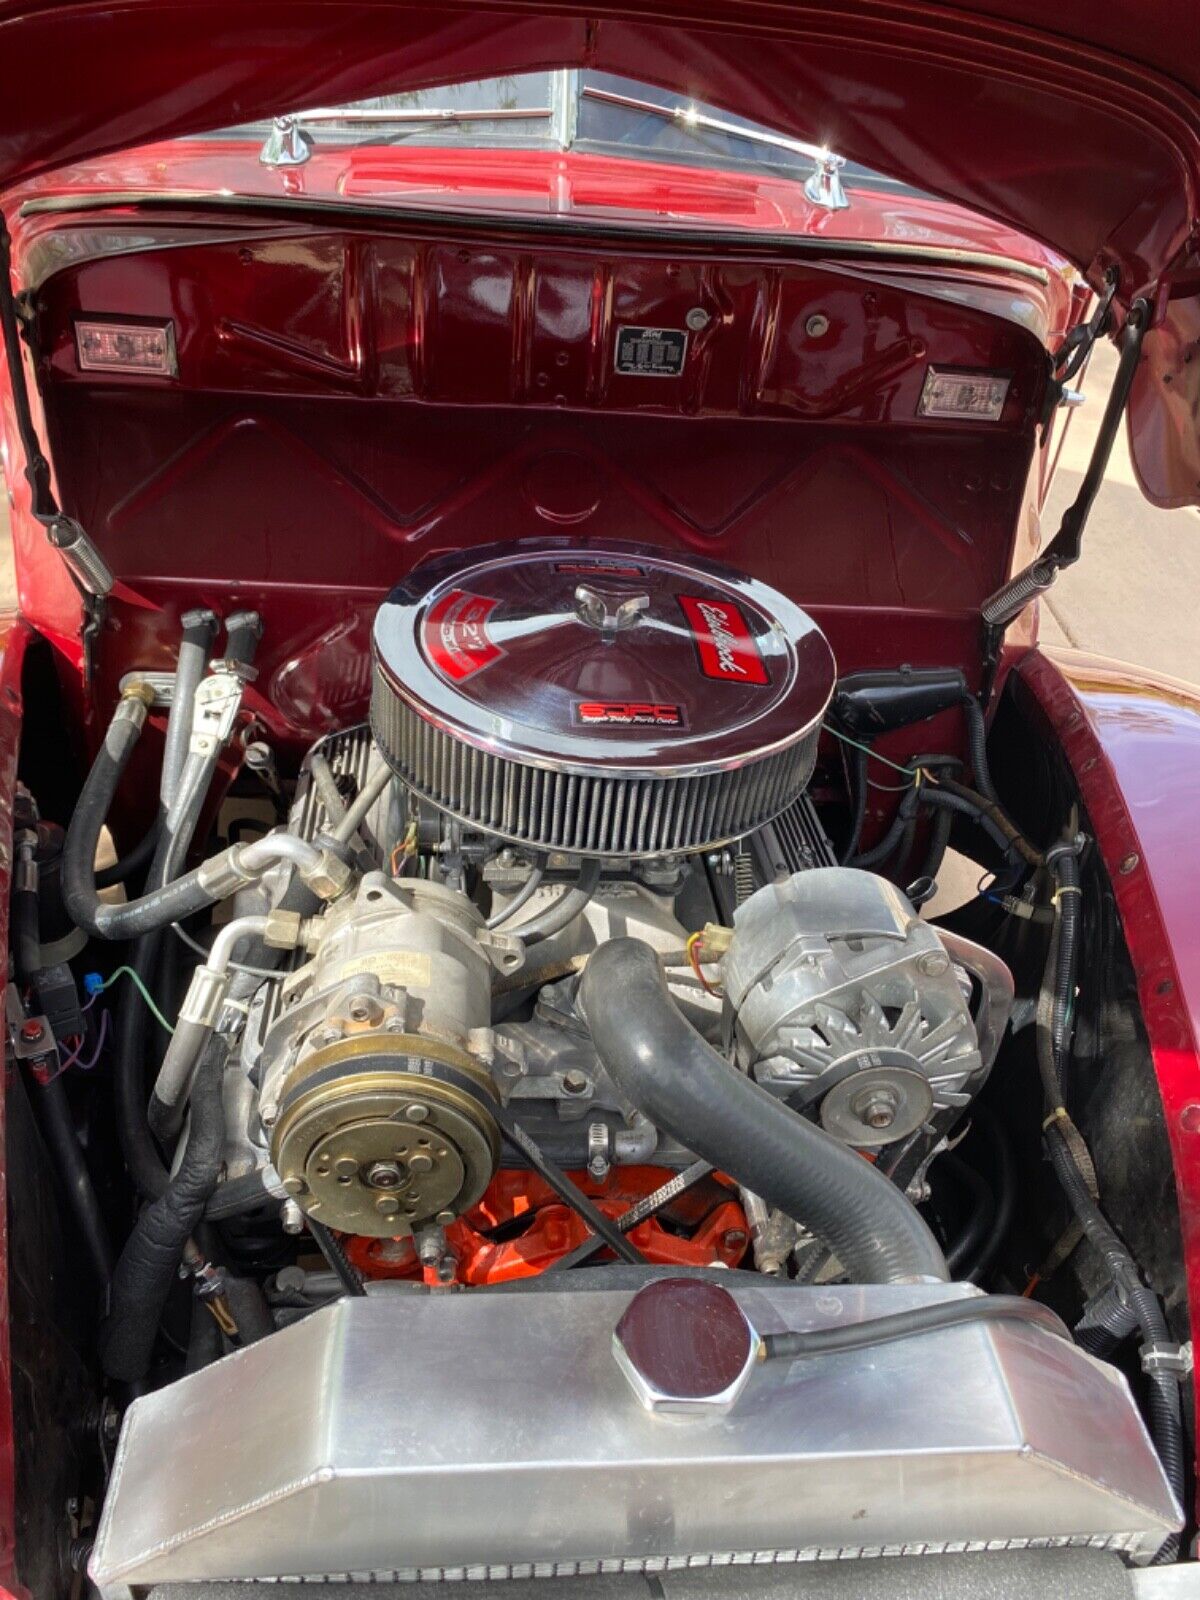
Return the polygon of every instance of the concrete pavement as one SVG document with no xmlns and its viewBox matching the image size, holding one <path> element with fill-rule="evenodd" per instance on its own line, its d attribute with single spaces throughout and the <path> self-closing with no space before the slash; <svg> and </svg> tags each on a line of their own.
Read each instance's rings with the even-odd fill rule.
<svg viewBox="0 0 1200 1600">
<path fill-rule="evenodd" d="M 1088 649 L 1200 684 L 1200 510 L 1162 512 L 1148 505 L 1136 485 L 1122 429 L 1111 459 L 1107 479 L 1087 524 L 1082 561 L 1061 577 L 1042 607 L 1042 634 L 1047 641 Z M 1044 523 L 1049 536 L 1077 490 L 1087 463 L 1117 356 L 1107 345 L 1095 353 L 1086 380 L 1087 403 L 1072 415 Z M 15 604 L 8 536 L 8 499 L 0 494 L 0 608 Z"/>
</svg>

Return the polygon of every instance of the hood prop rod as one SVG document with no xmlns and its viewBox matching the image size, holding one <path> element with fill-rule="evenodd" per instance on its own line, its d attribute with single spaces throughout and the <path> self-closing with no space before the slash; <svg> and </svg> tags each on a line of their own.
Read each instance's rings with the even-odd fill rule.
<svg viewBox="0 0 1200 1600">
<path fill-rule="evenodd" d="M 11 269 L 11 240 L 2 214 L 0 214 L 0 324 L 12 391 L 17 430 L 25 461 L 24 472 L 31 489 L 31 514 L 46 529 L 48 540 L 58 551 L 83 600 L 87 616 L 84 628 L 85 668 L 89 665 L 90 645 L 99 627 L 101 602 L 114 586 L 113 573 L 81 525 L 61 510 L 53 492 L 49 462 L 42 449 L 30 404 L 23 356 L 20 316 L 12 290 Z"/>
<path fill-rule="evenodd" d="M 1085 523 L 1101 486 L 1140 359 L 1144 336 L 1150 323 L 1151 307 L 1147 298 L 1137 298 L 1130 308 L 1121 338 L 1120 360 L 1088 466 L 1075 501 L 1066 509 L 1056 535 L 1036 559 L 983 602 L 981 609 L 993 648 L 998 642 L 998 636 L 1036 596 L 1050 588 L 1060 571 L 1079 560 Z"/>
</svg>

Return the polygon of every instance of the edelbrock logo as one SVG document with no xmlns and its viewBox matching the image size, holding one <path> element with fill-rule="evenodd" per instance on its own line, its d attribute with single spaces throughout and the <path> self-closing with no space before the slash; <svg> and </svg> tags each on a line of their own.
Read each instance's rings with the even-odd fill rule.
<svg viewBox="0 0 1200 1600">
<path fill-rule="evenodd" d="M 740 607 L 732 601 L 723 601 L 704 596 L 679 595 L 678 599 L 692 632 L 702 674 L 712 679 L 743 682 L 759 686 L 769 685 L 770 676 L 750 627 Z"/>
</svg>

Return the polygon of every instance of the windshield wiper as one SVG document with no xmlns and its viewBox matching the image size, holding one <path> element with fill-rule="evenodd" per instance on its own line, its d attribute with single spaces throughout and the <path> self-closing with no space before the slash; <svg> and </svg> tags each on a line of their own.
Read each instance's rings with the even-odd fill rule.
<svg viewBox="0 0 1200 1600">
<path fill-rule="evenodd" d="M 384 126 L 503 121 L 547 121 L 553 116 L 551 108 L 432 108 L 428 109 L 346 108 L 324 107 L 276 118 L 260 153 L 260 163 L 270 167 L 291 167 L 304 164 L 311 156 L 316 141 L 308 129 L 311 124 L 340 124 Z"/>
<path fill-rule="evenodd" d="M 587 85 L 580 91 L 584 97 L 659 116 L 686 131 L 719 133 L 802 156 L 814 162 L 814 169 L 804 184 L 804 194 L 814 204 L 828 210 L 846 209 L 850 206 L 840 179 L 845 159 L 825 147 L 814 145 L 763 130 L 747 128 L 700 112 L 696 107 L 679 105 L 665 106 L 624 94 Z"/>
</svg>

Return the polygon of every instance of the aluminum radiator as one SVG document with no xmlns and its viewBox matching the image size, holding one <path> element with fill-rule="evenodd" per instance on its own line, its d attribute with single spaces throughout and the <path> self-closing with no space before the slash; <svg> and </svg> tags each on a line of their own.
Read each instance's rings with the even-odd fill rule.
<svg viewBox="0 0 1200 1600">
<path fill-rule="evenodd" d="M 731 1412 L 715 1417 L 655 1414 L 642 1409 L 612 1354 L 613 1331 L 632 1290 L 544 1288 L 452 1295 L 385 1292 L 343 1301 L 130 1406 L 90 1568 L 104 1600 L 122 1600 L 148 1585 L 214 1579 L 507 1577 L 1081 1544 L 1145 1561 L 1182 1521 L 1122 1376 L 1042 1331 L 1009 1324 L 970 1325 L 861 1352 L 757 1367 Z M 967 1286 L 816 1288 L 750 1283 L 731 1273 L 727 1282 L 759 1332 L 827 1326 L 973 1293 Z"/>
</svg>

